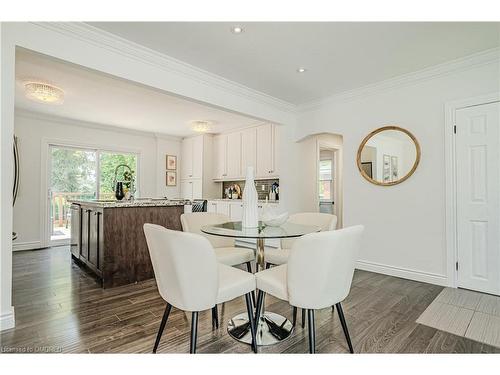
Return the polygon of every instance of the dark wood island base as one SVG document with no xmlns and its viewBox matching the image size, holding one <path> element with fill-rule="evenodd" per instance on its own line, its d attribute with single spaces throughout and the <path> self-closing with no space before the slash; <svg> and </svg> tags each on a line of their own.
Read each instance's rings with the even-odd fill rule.
<svg viewBox="0 0 500 375">
<path fill-rule="evenodd" d="M 182 230 L 180 216 L 184 211 L 184 204 L 168 202 L 163 205 L 159 202 L 149 203 L 121 203 L 105 204 L 98 202 L 76 201 L 72 203 L 80 205 L 80 223 L 79 238 L 71 238 L 72 256 L 80 265 L 84 266 L 94 274 L 101 281 L 103 288 L 110 288 L 155 278 L 143 229 L 145 223 L 157 224 L 173 230 Z"/>
</svg>

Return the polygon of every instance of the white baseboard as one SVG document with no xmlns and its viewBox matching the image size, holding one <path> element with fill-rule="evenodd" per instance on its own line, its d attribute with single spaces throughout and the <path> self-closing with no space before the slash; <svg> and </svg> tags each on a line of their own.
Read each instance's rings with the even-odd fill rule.
<svg viewBox="0 0 500 375">
<path fill-rule="evenodd" d="M 448 280 L 446 276 L 438 274 L 431 273 L 415 270 L 399 267 L 390 266 L 373 262 L 359 260 L 357 263 L 356 268 L 361 270 L 373 272 L 402 278 L 411 280 L 433 284 L 443 286 L 449 286 Z"/>
<path fill-rule="evenodd" d="M 18 251 L 29 250 L 38 249 L 42 248 L 41 243 L 40 241 L 33 241 L 29 242 L 22 242 L 18 243 L 14 242 L 12 248 L 13 251 Z"/>
<path fill-rule="evenodd" d="M 14 308 L 15 307 L 11 306 L 11 311 L 3 314 L 4 315 L 0 315 L 0 331 L 8 329 L 15 327 L 15 323 Z"/>
</svg>

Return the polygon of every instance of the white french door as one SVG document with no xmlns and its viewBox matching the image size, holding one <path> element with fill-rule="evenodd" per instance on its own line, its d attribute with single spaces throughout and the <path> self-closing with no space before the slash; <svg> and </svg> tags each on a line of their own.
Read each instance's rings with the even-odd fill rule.
<svg viewBox="0 0 500 375">
<path fill-rule="evenodd" d="M 457 242 L 458 270 L 457 279 L 459 287 L 500 295 L 500 136 L 500 103 L 496 102 L 459 109 L 456 112 L 456 140 L 455 144 L 456 166 Z"/>
</svg>

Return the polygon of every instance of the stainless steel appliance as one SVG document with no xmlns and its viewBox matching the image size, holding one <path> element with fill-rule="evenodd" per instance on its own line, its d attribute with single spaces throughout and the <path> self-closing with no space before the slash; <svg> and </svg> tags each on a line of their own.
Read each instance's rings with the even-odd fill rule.
<svg viewBox="0 0 500 375">
<path fill-rule="evenodd" d="M 71 228 L 70 250 L 73 258 L 79 259 L 81 244 L 81 240 L 80 236 L 81 230 L 81 209 L 80 205 L 76 204 L 71 204 L 70 208 L 71 216 L 70 228 Z"/>
</svg>

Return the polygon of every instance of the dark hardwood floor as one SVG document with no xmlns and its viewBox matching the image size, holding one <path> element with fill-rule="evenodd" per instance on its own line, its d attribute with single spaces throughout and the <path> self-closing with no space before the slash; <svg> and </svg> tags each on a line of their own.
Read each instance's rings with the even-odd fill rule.
<svg viewBox="0 0 500 375">
<path fill-rule="evenodd" d="M 154 280 L 106 290 L 101 289 L 93 279 L 72 262 L 67 246 L 42 250 L 18 252 L 13 255 L 13 296 L 17 326 L 0 334 L 1 352 L 39 352 L 94 353 L 114 352 L 123 353 L 151 353 L 165 304 L 158 294 Z M 356 353 L 499 353 L 499 349 L 415 323 L 417 318 L 440 292 L 442 287 L 363 271 L 356 271 L 350 295 L 343 304 L 344 310 Z M 235 341 L 226 332 L 227 320 L 237 313 L 245 311 L 244 297 L 219 306 L 222 325 L 218 330 L 212 329 L 209 310 L 200 314 L 199 322 L 198 353 L 251 353 L 250 347 Z M 348 351 L 337 314 L 327 308 L 316 313 L 317 353 L 347 353 Z M 183 312 L 173 309 L 157 353 L 187 353 L 189 349 L 189 321 Z M 308 353 L 307 331 L 299 325 L 291 338 L 277 345 L 259 348 L 261 353 Z M 290 316 L 292 310 L 286 303 L 268 296 L 266 300 L 266 309 Z"/>
</svg>

